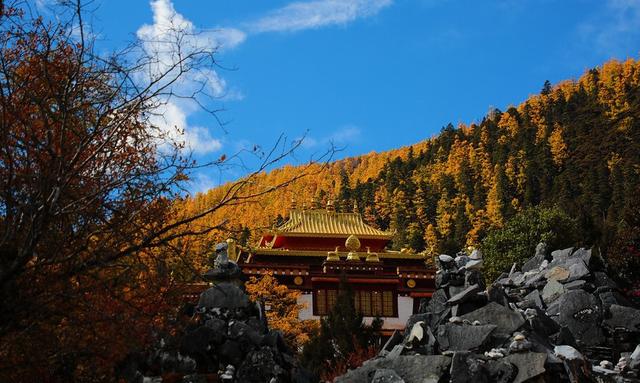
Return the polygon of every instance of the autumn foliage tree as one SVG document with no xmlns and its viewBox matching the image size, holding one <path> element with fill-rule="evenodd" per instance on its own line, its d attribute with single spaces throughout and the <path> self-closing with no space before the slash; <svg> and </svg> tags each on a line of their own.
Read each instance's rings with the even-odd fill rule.
<svg viewBox="0 0 640 383">
<path fill-rule="evenodd" d="M 299 351 L 309 340 L 312 334 L 317 331 L 318 323 L 314 320 L 299 320 L 299 314 L 305 307 L 297 302 L 301 292 L 297 290 L 291 290 L 286 285 L 280 284 L 270 273 L 259 277 L 250 277 L 249 281 L 245 283 L 245 287 L 250 297 L 254 301 L 260 302 L 265 305 L 268 324 L 271 329 L 279 330 L 283 333 L 286 343 L 295 351 Z"/>
<path fill-rule="evenodd" d="M 143 346 L 154 332 L 158 332 L 176 304 L 172 260 L 183 259 L 182 249 L 175 244 L 182 238 L 203 235 L 224 227 L 222 220 L 204 225 L 195 223 L 226 205 L 240 204 L 268 193 L 293 180 L 261 186 L 255 177 L 296 147 L 282 141 L 263 157 L 258 169 L 228 187 L 207 205 L 192 210 L 176 209 L 184 198 L 184 183 L 194 169 L 205 166 L 224 166 L 225 158 L 206 164 L 194 164 L 178 133 L 154 123 L 154 117 L 173 97 L 190 98 L 207 106 L 206 80 L 184 94 L 172 85 L 194 72 L 201 74 L 215 66 L 215 49 L 184 45 L 180 29 L 170 30 L 161 42 L 172 55 L 161 59 L 142 40 L 111 56 L 101 56 L 93 46 L 84 20 L 85 13 L 81 1 L 64 1 L 55 6 L 56 19 L 48 20 L 37 14 L 34 2 L 0 2 L 0 381 L 112 381 L 114 365 L 130 351 Z M 215 117 L 215 109 L 206 109 Z"/>
</svg>

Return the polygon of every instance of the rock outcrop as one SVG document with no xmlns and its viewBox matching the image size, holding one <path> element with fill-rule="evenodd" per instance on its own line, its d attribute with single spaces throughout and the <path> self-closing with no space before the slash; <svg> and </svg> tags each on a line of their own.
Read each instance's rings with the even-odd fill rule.
<svg viewBox="0 0 640 383">
<path fill-rule="evenodd" d="M 213 269 L 204 274 L 205 279 L 212 282 L 212 286 L 201 294 L 199 301 L 192 315 L 191 322 L 182 335 L 169 344 L 163 341 L 156 349 L 124 364 L 122 375 L 130 382 L 143 383 L 178 382 L 223 382 L 264 383 L 307 382 L 304 372 L 296 368 L 296 364 L 291 352 L 287 348 L 281 333 L 277 331 L 269 330 L 264 310 L 260 304 L 252 302 L 244 290 L 239 267 L 227 258 L 227 244 L 223 243 L 216 246 L 217 257 Z"/>
<path fill-rule="evenodd" d="M 631 306 L 617 290 L 616 285 L 605 273 L 595 267 L 595 257 L 589 249 L 561 249 L 547 255 L 544 244 L 539 244 L 534 256 L 524 264 L 521 271 L 514 269 L 500 276 L 491 286 L 485 287 L 481 276 L 482 256 L 478 249 L 468 256 L 462 252 L 455 257 L 444 255 L 438 256 L 437 290 L 422 312 L 411 317 L 404 333 L 395 333 L 383 347 L 378 357 L 364 363 L 361 367 L 335 379 L 338 383 L 405 382 L 499 382 L 510 383 L 535 382 L 640 382 L 640 310 Z"/>
</svg>

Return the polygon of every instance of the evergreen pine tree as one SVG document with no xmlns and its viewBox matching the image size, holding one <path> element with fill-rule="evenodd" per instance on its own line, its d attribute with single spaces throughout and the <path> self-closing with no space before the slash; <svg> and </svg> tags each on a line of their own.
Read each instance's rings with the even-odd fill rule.
<svg viewBox="0 0 640 383">
<path fill-rule="evenodd" d="M 550 94 L 552 89 L 551 84 L 549 80 L 545 80 L 543 87 L 541 90 L 541 94 L 545 95 L 549 95 Z"/>
<path fill-rule="evenodd" d="M 251 236 L 251 232 L 248 226 L 244 226 L 241 231 L 238 240 L 238 244 L 242 246 L 247 246 L 250 240 Z"/>
<path fill-rule="evenodd" d="M 354 294 L 343 274 L 335 304 L 331 309 L 326 317 L 322 318 L 319 332 L 304 347 L 301 358 L 301 363 L 318 379 L 328 370 L 332 370 L 338 362 L 346 362 L 350 355 L 358 350 L 367 349 L 372 346 L 376 346 L 379 341 L 378 333 L 382 324 L 382 320 L 374 320 L 371 326 L 363 325 L 362 315 L 357 312 L 354 303 Z M 358 366 L 349 366 L 353 369 Z"/>
</svg>

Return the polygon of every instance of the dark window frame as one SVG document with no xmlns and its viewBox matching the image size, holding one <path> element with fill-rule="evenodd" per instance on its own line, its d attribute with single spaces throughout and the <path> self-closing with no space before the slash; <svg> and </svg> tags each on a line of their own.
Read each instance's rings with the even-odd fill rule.
<svg viewBox="0 0 640 383">
<path fill-rule="evenodd" d="M 355 289 L 353 289 L 356 311 L 367 317 L 398 318 L 398 295 L 396 291 L 392 290 Z M 335 298 L 338 294 L 338 290 L 330 288 L 315 288 L 312 293 L 313 306 L 312 309 L 314 316 L 326 316 L 330 308 L 335 302 Z M 380 297 L 378 308 L 374 307 L 375 294 Z M 362 312 L 361 307 L 363 305 L 369 308 Z"/>
</svg>

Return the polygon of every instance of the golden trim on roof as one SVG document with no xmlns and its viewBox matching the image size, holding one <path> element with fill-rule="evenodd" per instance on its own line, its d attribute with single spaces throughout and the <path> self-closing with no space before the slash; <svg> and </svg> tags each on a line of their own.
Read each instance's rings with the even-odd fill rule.
<svg viewBox="0 0 640 383">
<path fill-rule="evenodd" d="M 284 234 L 290 236 L 348 236 L 353 235 L 363 238 L 370 238 L 389 239 L 393 237 L 393 233 L 379 230 L 368 225 L 363 221 L 361 215 L 357 213 L 339 213 L 323 209 L 305 210 L 294 209 L 290 211 L 290 215 L 289 220 L 274 229 L 274 234 Z"/>
<path fill-rule="evenodd" d="M 334 253 L 340 257 L 346 258 L 349 252 L 331 251 L 321 250 L 275 249 L 260 247 L 248 250 L 251 254 L 258 255 L 276 255 L 291 256 L 314 257 L 327 257 L 328 253 Z M 429 257 L 423 253 L 402 252 L 385 250 L 381 252 L 376 253 L 380 259 L 408 259 L 429 261 Z M 356 253 L 361 257 L 366 257 L 371 254 L 365 251 Z"/>
</svg>

